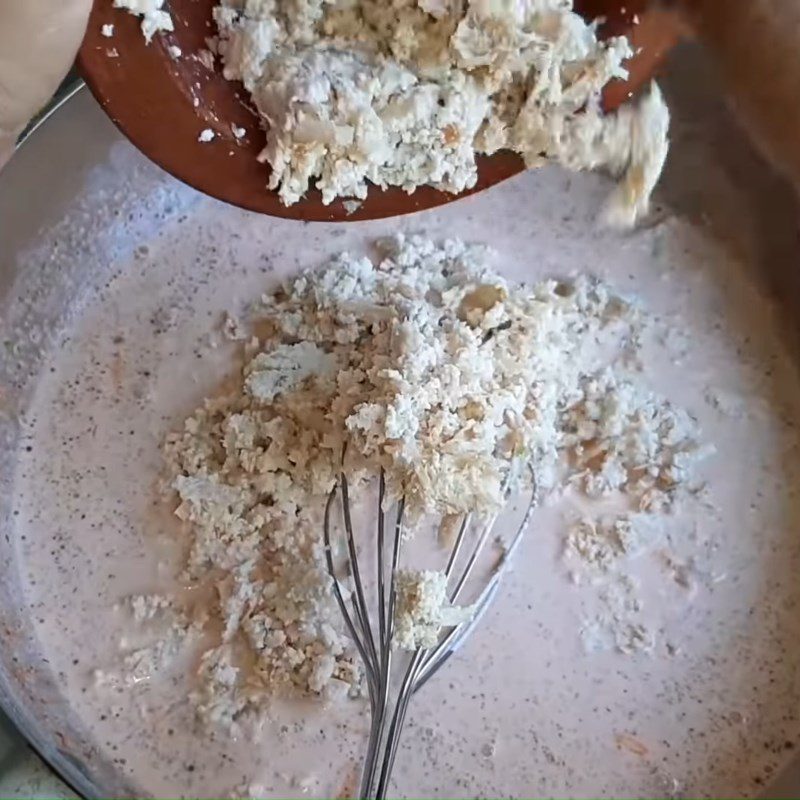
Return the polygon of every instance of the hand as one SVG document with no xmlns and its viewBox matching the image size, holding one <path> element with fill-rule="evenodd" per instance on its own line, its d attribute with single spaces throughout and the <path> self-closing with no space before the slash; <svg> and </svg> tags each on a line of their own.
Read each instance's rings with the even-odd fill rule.
<svg viewBox="0 0 800 800">
<path fill-rule="evenodd" d="M 68 71 L 82 39 L 91 5 L 90 0 L 0 0 L 0 167 L 10 157 L 19 134 L 31 118 L 44 106 Z"/>
<path fill-rule="evenodd" d="M 697 35 L 711 53 L 727 85 L 733 104 L 754 140 L 777 167 L 800 185 L 800 0 L 677 0 Z"/>
</svg>

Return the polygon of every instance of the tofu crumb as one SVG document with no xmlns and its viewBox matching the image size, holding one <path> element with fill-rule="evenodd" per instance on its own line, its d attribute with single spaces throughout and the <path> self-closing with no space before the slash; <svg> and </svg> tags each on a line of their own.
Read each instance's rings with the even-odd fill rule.
<svg viewBox="0 0 800 800">
<path fill-rule="evenodd" d="M 215 55 L 209 50 L 204 48 L 199 50 L 195 53 L 195 57 L 204 67 L 210 71 L 214 71 L 214 65 Z"/>
<path fill-rule="evenodd" d="M 198 141 L 202 143 L 206 143 L 210 142 L 214 139 L 216 135 L 214 131 L 209 128 L 205 128 L 207 129 L 202 130 L 198 137 Z"/>
<path fill-rule="evenodd" d="M 227 317 L 222 326 L 231 339 L 243 341 L 245 361 L 238 380 L 228 394 L 206 400 L 164 443 L 165 493 L 189 535 L 182 586 L 212 585 L 213 597 L 204 608 L 205 618 L 183 624 L 202 628 L 205 643 L 192 702 L 201 720 L 236 733 L 247 720 L 262 719 L 275 692 L 293 691 L 334 702 L 362 693 L 362 678 L 356 651 L 345 633 L 325 562 L 321 523 L 326 501 L 341 468 L 347 472 L 354 498 L 383 469 L 389 499 L 403 497 L 410 531 L 417 521 L 434 518 L 431 535 L 436 543 L 465 512 L 487 517 L 505 507 L 507 495 L 527 489 L 531 471 L 543 502 L 568 487 L 588 498 L 617 492 L 639 510 L 622 519 L 585 521 L 568 534 L 575 555 L 610 570 L 621 556 L 636 551 L 637 515 L 658 513 L 676 503 L 701 453 L 696 426 L 688 415 L 647 390 L 621 366 L 598 370 L 597 351 L 613 346 L 628 353 L 642 314 L 598 281 L 585 277 L 525 286 L 510 283 L 491 267 L 492 252 L 480 245 L 399 235 L 376 242 L 373 259 L 344 252 L 317 270 L 303 272 L 251 305 L 248 320 Z M 405 570 L 398 573 L 397 647 L 410 649 L 434 647 L 444 629 L 470 620 L 472 609 L 451 606 L 443 572 Z M 609 588 L 604 619 L 586 621 L 582 636 L 626 653 L 651 652 L 655 638 L 637 619 L 634 587 L 624 581 Z M 132 600 L 140 620 L 164 612 L 161 598 Z M 253 324 L 263 333 L 257 338 L 244 333 Z"/>
<path fill-rule="evenodd" d="M 114 33 L 114 24 L 103 24 L 101 27 L 101 33 L 103 37 L 109 38 L 113 37 Z"/>
<path fill-rule="evenodd" d="M 181 48 L 176 45 L 172 44 L 168 46 L 168 52 L 172 59 L 176 59 L 180 58 L 182 54 Z"/>
<path fill-rule="evenodd" d="M 356 212 L 360 208 L 364 201 L 354 200 L 344 200 L 342 204 L 345 210 L 345 212 L 348 216 Z"/>
<path fill-rule="evenodd" d="M 172 603 L 168 597 L 156 595 L 136 595 L 129 598 L 130 605 L 135 621 L 140 622 L 153 619 L 161 612 L 172 608 Z"/>
<path fill-rule="evenodd" d="M 173 20 L 168 11 L 163 10 L 164 0 L 113 0 L 113 7 L 125 9 L 130 13 L 141 18 L 141 29 L 147 43 L 149 44 L 156 33 L 161 32 L 170 32 L 174 30 Z"/>
<path fill-rule="evenodd" d="M 624 36 L 598 41 L 595 27 L 574 11 L 572 0 L 534 0 L 528 3 L 492 3 L 476 0 L 455 4 L 398 0 L 356 0 L 345 5 L 315 0 L 298 5 L 292 0 L 243 4 L 238 0 L 225 0 L 213 10 L 225 78 L 243 82 L 259 113 L 268 141 L 261 158 L 271 166 L 269 185 L 287 206 L 300 201 L 313 181 L 326 204 L 338 197 L 364 200 L 370 183 L 379 187 L 398 186 L 409 192 L 424 184 L 455 194 L 473 187 L 477 179 L 476 156 L 506 149 L 518 153 L 531 168 L 553 160 L 572 170 L 604 169 L 620 180 L 606 211 L 607 221 L 628 226 L 647 211 L 649 198 L 666 159 L 669 113 L 659 90 L 654 84 L 644 97 L 612 114 L 603 114 L 599 97 L 606 82 L 626 76 L 624 62 L 633 52 Z"/>
<path fill-rule="evenodd" d="M 475 611 L 470 607 L 455 607 L 449 604 L 447 597 L 447 579 L 443 571 L 407 571 L 398 572 L 396 579 L 397 607 L 395 618 L 395 647 L 408 650 L 427 649 L 434 647 L 439 640 L 443 628 L 456 626 L 469 620 Z"/>
<path fill-rule="evenodd" d="M 637 586 L 627 575 L 620 575 L 616 580 L 604 587 L 600 594 L 600 610 L 593 618 L 584 620 L 580 632 L 584 647 L 587 653 L 609 651 L 614 651 L 625 656 L 647 656 L 652 654 L 657 643 L 656 634 L 640 617 L 641 603 L 638 598 Z"/>
</svg>

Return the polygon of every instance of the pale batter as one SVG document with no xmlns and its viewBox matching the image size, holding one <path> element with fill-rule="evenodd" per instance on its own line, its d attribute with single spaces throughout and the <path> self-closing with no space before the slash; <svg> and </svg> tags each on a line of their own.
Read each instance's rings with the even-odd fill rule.
<svg viewBox="0 0 800 800">
<path fill-rule="evenodd" d="M 233 310 L 276 278 L 397 228 L 487 241 L 508 255 L 508 277 L 517 280 L 592 271 L 623 292 L 633 291 L 672 324 L 670 340 L 645 342 L 645 372 L 655 389 L 690 410 L 719 451 L 706 468 L 714 507 L 673 522 L 697 568 L 690 581 L 682 581 L 655 556 L 636 560 L 629 571 L 648 588 L 640 594 L 645 620 L 660 630 L 653 653 L 586 652 L 580 626 L 602 607 L 597 586 L 571 586 L 562 554 L 565 521 L 557 510 L 538 514 L 492 613 L 465 649 L 424 691 L 413 710 L 396 769 L 396 793 L 403 795 L 693 796 L 754 794 L 800 742 L 798 572 L 798 449 L 792 420 L 797 418 L 800 387 L 770 304 L 759 295 L 733 257 L 699 228 L 668 216 L 651 228 L 625 239 L 592 228 L 595 207 L 606 188 L 598 178 L 568 179 L 556 170 L 525 176 L 474 199 L 413 218 L 343 227 L 264 220 L 201 198 L 167 180 L 122 145 L 102 181 L 119 182 L 111 211 L 87 219 L 79 238 L 97 243 L 63 340 L 45 361 L 24 427 L 15 495 L 22 572 L 44 652 L 103 751 L 115 759 L 141 792 L 159 795 L 232 794 L 329 796 L 352 784 L 367 730 L 364 705 L 281 704 L 255 740 L 211 736 L 196 725 L 186 700 L 187 680 L 97 686 L 94 670 L 118 662 L 120 638 L 132 629 L 120 598 L 167 588 L 182 556 L 173 518 L 159 505 L 154 488 L 163 436 L 225 378 L 232 346 L 222 337 L 208 339 L 223 309 Z M 75 234 L 62 242 L 73 264 Z"/>
</svg>

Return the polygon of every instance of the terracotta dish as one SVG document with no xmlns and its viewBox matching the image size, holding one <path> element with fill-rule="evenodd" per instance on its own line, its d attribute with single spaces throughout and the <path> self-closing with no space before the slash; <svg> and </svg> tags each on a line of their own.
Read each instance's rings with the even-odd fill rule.
<svg viewBox="0 0 800 800">
<path fill-rule="evenodd" d="M 105 111 L 135 146 L 168 172 L 206 194 L 247 209 L 271 215 L 310 221 L 361 220 L 387 217 L 437 206 L 461 197 L 423 186 L 410 195 L 398 188 L 370 190 L 367 200 L 350 214 L 341 200 L 325 206 L 318 191 L 311 191 L 303 201 L 288 207 L 283 205 L 276 194 L 266 189 L 266 171 L 269 167 L 255 161 L 266 140 L 242 85 L 226 81 L 219 72 L 210 70 L 190 55 L 206 47 L 205 38 L 213 34 L 212 9 L 217 0 L 170 0 L 169 7 L 175 23 L 175 33 L 156 35 L 150 45 L 146 45 L 136 18 L 123 10 L 113 9 L 111 0 L 95 0 L 86 37 L 79 56 L 79 65 L 89 87 Z M 616 108 L 649 80 L 678 38 L 678 21 L 667 12 L 645 8 L 647 0 L 576 0 L 576 9 L 588 18 L 606 17 L 600 31 L 606 36 L 626 32 L 638 53 L 629 63 L 630 79 L 608 85 L 603 101 L 608 110 Z M 509 152 L 479 159 L 479 179 L 470 193 L 480 191 L 523 170 L 522 160 Z M 217 134 L 211 143 L 198 142 L 200 132 L 209 127 Z M 232 133 L 232 125 L 246 128 L 247 135 L 238 141 Z M 184 56 L 173 60 L 168 51 L 170 45 L 178 45 Z M 114 24 L 113 38 L 102 36 L 103 24 Z"/>
</svg>

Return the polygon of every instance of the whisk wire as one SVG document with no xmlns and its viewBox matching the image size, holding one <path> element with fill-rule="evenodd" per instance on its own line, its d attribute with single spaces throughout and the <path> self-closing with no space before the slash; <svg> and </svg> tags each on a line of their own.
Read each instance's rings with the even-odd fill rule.
<svg viewBox="0 0 800 800">
<path fill-rule="evenodd" d="M 478 624 L 495 597 L 502 577 L 529 524 L 536 506 L 537 492 L 535 477 L 531 474 L 533 487 L 523 519 L 507 547 L 500 563 L 493 573 L 487 585 L 474 603 L 474 613 L 468 621 L 448 631 L 436 646 L 430 650 L 427 654 L 415 687 L 416 693 L 427 681 L 459 648 L 461 644 Z M 457 590 L 451 597 L 451 603 L 456 602 Z"/>
<path fill-rule="evenodd" d="M 331 490 L 326 505 L 324 515 L 323 534 L 324 548 L 327 567 L 333 583 L 334 593 L 348 632 L 353 640 L 365 666 L 370 664 L 370 660 L 360 632 L 351 616 L 342 586 L 334 563 L 331 540 L 331 514 L 334 500 L 337 496 L 338 484 Z M 374 677 L 369 669 L 365 669 L 371 704 L 373 703 L 373 692 L 378 688 L 373 685 Z M 374 712 L 374 707 L 370 710 Z"/>
<path fill-rule="evenodd" d="M 377 681 L 378 687 L 377 698 L 372 705 L 378 709 L 373 714 L 373 724 L 362 779 L 360 797 L 365 798 L 372 797 L 378 762 L 378 748 L 383 738 L 382 733 L 388 711 L 392 657 L 391 641 L 393 636 L 395 599 L 395 577 L 399 563 L 402 538 L 402 527 L 405 505 L 404 500 L 399 501 L 393 532 L 392 554 L 389 576 L 388 604 L 387 600 L 385 574 L 386 564 L 385 555 L 385 474 L 381 470 L 379 482 L 378 510 L 377 583 L 379 614 L 380 671 Z"/>
<path fill-rule="evenodd" d="M 445 576 L 449 579 L 451 575 L 456 562 L 460 553 L 471 518 L 471 514 L 468 513 L 463 516 L 451 553 L 444 571 Z"/>
<path fill-rule="evenodd" d="M 394 533 L 390 579 L 389 602 L 387 624 L 387 640 L 385 644 L 391 653 L 391 642 L 394 634 L 395 622 L 395 612 L 397 600 L 396 591 L 396 576 L 399 566 L 402 541 L 402 533 L 405 510 L 405 499 L 401 498 L 398 504 Z M 380 474 L 383 480 L 383 473 Z"/>
<path fill-rule="evenodd" d="M 386 738 L 384 753 L 380 776 L 375 796 L 377 800 L 385 797 L 395 760 L 401 733 L 410 700 L 414 692 L 414 683 L 417 670 L 426 650 L 419 649 L 413 653 L 399 690 L 394 712 Z"/>
<path fill-rule="evenodd" d="M 346 476 L 343 472 L 340 477 L 340 484 L 342 496 L 342 506 L 350 563 L 355 591 L 353 597 L 353 605 L 361 626 L 366 646 L 372 659 L 374 673 L 379 674 L 379 665 L 372 627 L 370 621 L 369 611 L 365 596 L 359 568 L 357 550 L 351 516 L 351 509 L 349 497 L 349 488 Z"/>
<path fill-rule="evenodd" d="M 388 621 L 386 617 L 387 608 L 385 590 L 385 563 L 384 554 L 385 532 L 385 512 L 384 507 L 386 486 L 384 473 L 381 471 L 379 482 L 378 514 L 377 562 L 379 618 L 379 640 L 382 644 L 387 638 Z M 382 662 L 383 667 L 383 652 L 381 652 Z"/>
<path fill-rule="evenodd" d="M 480 555 L 497 518 L 495 515 L 484 525 L 479 536 L 476 544 L 457 582 L 454 590 L 450 597 L 451 604 L 456 603 L 463 588 L 470 576 Z"/>
<path fill-rule="evenodd" d="M 374 630 L 358 560 L 358 550 L 352 521 L 348 481 L 343 470 L 328 498 L 324 516 L 324 540 L 327 566 L 332 578 L 335 595 L 347 629 L 355 644 L 364 666 L 371 713 L 370 732 L 359 797 L 382 800 L 386 794 L 399 747 L 399 741 L 411 699 L 463 644 L 480 621 L 496 596 L 501 578 L 529 522 L 535 506 L 537 494 L 535 480 L 531 497 L 522 522 L 498 562 L 491 568 L 487 582 L 473 604 L 470 618 L 450 628 L 431 649 L 420 648 L 409 655 L 396 692 L 391 713 L 393 642 L 396 625 L 397 591 L 396 581 L 401 559 L 405 505 L 404 498 L 399 499 L 391 537 L 387 537 L 385 474 L 381 471 L 378 490 L 377 541 L 376 565 L 377 623 Z M 337 494 L 341 495 L 342 515 L 347 546 L 347 570 L 352 577 L 352 591 L 346 591 L 338 577 L 331 544 L 332 510 Z M 450 604 L 455 604 L 471 576 L 497 520 L 496 515 L 483 524 L 449 595 Z M 464 514 L 443 571 L 449 584 L 454 578 L 457 563 L 461 560 L 472 516 Z M 391 538 L 391 557 L 387 560 L 387 541 Z"/>
<path fill-rule="evenodd" d="M 499 585 L 500 569 L 493 574 L 491 582 L 481 594 L 475 604 L 475 611 L 469 621 L 453 627 L 431 651 L 420 647 L 414 654 L 409 664 L 398 696 L 398 700 L 387 738 L 386 755 L 377 789 L 376 797 L 384 798 L 395 761 L 401 732 L 411 698 L 455 652 L 472 631 L 493 599 Z M 476 544 L 450 597 L 450 603 L 455 602 L 474 569 L 481 552 L 496 521 L 495 515 L 483 527 Z M 445 569 L 445 575 L 449 579 L 456 563 L 470 522 L 470 515 L 465 513 Z M 527 525 L 530 514 L 526 512 L 525 518 L 514 539 L 518 540 Z"/>
</svg>

